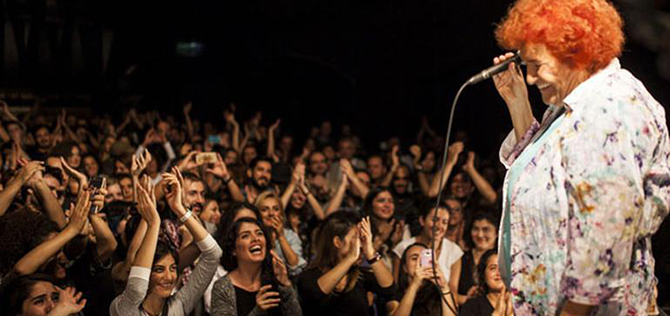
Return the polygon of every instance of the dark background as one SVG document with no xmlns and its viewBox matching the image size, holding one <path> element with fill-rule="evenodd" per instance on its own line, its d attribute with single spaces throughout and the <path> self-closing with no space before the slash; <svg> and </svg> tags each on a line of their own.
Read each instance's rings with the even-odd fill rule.
<svg viewBox="0 0 670 316">
<path fill-rule="evenodd" d="M 31 91 L 40 96 L 51 96 L 45 106 L 75 106 L 121 113 L 131 105 L 143 109 L 154 108 L 179 114 L 184 100 L 194 100 L 194 117 L 212 121 L 221 121 L 221 110 L 230 102 L 237 103 L 242 119 L 256 110 L 263 110 L 268 125 L 277 117 L 283 118 L 282 129 L 302 135 L 327 118 L 336 124 L 351 123 L 355 131 L 370 144 L 393 135 L 400 135 L 409 143 L 418 130 L 421 117 L 427 115 L 432 125 L 440 132 L 445 131 L 448 109 L 457 89 L 467 78 L 491 64 L 492 57 L 501 53 L 493 37 L 493 30 L 512 1 L 473 0 L 379 1 L 374 0 L 326 2 L 292 0 L 284 1 L 203 1 L 181 2 L 105 1 L 27 1 L 5 0 L 2 5 L 3 42 L 7 34 L 7 22 L 12 23 L 15 34 L 22 24 L 30 24 L 28 40 L 20 46 L 18 64 L 3 59 L 2 87 L 10 91 Z M 500 135 L 512 128 L 507 112 L 489 81 L 465 90 L 456 113 L 456 128 L 468 131 L 474 148 L 480 151 L 496 150 Z M 644 82 L 661 104 L 670 104 L 669 84 L 657 75 L 653 63 L 657 54 L 634 42 L 628 42 L 621 62 Z M 202 44 L 202 51 L 189 58 L 175 49 L 179 42 Z M 102 32 L 113 34 L 107 63 L 102 65 Z M 72 50 L 73 30 L 77 30 L 81 39 L 81 58 Z M 544 109 L 535 88 L 530 88 L 538 116 Z M 45 46 L 49 46 L 49 58 L 44 57 Z"/>
</svg>

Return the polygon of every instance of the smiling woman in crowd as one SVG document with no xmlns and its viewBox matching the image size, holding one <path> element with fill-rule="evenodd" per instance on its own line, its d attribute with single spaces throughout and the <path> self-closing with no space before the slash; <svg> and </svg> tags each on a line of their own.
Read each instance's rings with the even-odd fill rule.
<svg viewBox="0 0 670 316">
<path fill-rule="evenodd" d="M 156 209 L 156 202 L 153 187 L 148 176 L 144 177 L 142 185 L 137 185 L 138 205 L 137 209 L 148 226 L 143 240 L 130 273 L 125 291 L 113 301 L 110 307 L 110 315 L 116 316 L 136 315 L 140 316 L 171 315 L 187 315 L 192 311 L 215 272 L 218 259 L 221 255 L 221 250 L 216 242 L 207 232 L 190 211 L 186 211 L 183 206 L 182 199 L 181 174 L 163 173 L 163 180 L 169 188 L 166 197 L 169 205 L 181 223 L 185 225 L 193 237 L 202 254 L 186 285 L 178 290 L 173 294 L 179 277 L 177 268 L 179 257 L 175 250 L 165 243 L 158 242 L 158 238 L 161 220 Z"/>
<path fill-rule="evenodd" d="M 244 316 L 249 315 L 302 315 L 297 295 L 289 279 L 286 267 L 280 258 L 272 251 L 268 251 L 266 234 L 263 226 L 258 220 L 248 217 L 242 217 L 232 224 L 226 233 L 223 246 L 225 253 L 220 262 L 226 270 L 230 272 L 216 282 L 213 287 L 211 312 L 211 316 L 236 315 Z"/>
</svg>

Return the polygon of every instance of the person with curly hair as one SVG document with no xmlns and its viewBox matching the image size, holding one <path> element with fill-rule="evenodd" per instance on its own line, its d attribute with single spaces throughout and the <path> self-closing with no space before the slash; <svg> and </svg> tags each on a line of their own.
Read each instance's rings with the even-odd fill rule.
<svg viewBox="0 0 670 316">
<path fill-rule="evenodd" d="M 514 127 L 503 143 L 500 152 L 501 162 L 508 168 L 503 191 L 503 218 L 500 233 L 500 271 L 513 297 L 514 313 L 518 315 L 630 315 L 646 313 L 656 284 L 650 238 L 668 213 L 670 198 L 670 146 L 664 109 L 632 74 L 622 68 L 617 57 L 621 54 L 624 41 L 621 17 L 613 5 L 605 0 L 518 0 L 510 9 L 507 16 L 497 28 L 496 37 L 500 45 L 507 50 L 518 51 L 526 67 L 525 82 L 523 71 L 514 63 L 509 63 L 508 70 L 493 77 L 496 89 L 506 104 Z M 537 86 L 545 104 L 549 105 L 540 124 L 532 115 L 526 84 Z M 494 58 L 495 65 L 513 57 L 512 52 Z"/>
</svg>

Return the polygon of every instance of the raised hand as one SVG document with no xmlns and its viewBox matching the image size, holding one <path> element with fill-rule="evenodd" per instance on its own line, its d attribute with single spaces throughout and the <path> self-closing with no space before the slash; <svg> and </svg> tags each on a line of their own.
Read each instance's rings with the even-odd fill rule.
<svg viewBox="0 0 670 316">
<path fill-rule="evenodd" d="M 430 266 L 425 267 L 421 266 L 417 266 L 416 269 L 414 277 L 411 282 L 415 285 L 421 285 L 424 279 L 425 280 L 431 280 L 434 276 L 433 268 Z"/>
<path fill-rule="evenodd" d="M 90 199 L 90 190 L 80 189 L 77 200 L 76 205 L 71 209 L 70 214 L 71 214 L 67 229 L 72 229 L 78 233 L 82 231 L 85 226 L 87 222 L 91 204 Z"/>
<path fill-rule="evenodd" d="M 399 147 L 398 145 L 394 145 L 392 149 L 391 155 L 392 163 L 392 169 L 394 170 L 400 166 L 400 160 L 398 155 Z"/>
<path fill-rule="evenodd" d="M 105 196 L 106 196 L 108 192 L 106 188 L 102 188 L 98 189 L 93 192 L 93 196 L 91 198 L 91 203 L 94 208 L 94 212 L 96 212 L 103 209 L 104 208 L 105 200 Z M 104 213 L 100 213 L 101 215 Z"/>
<path fill-rule="evenodd" d="M 500 95 L 509 107 L 514 107 L 528 103 L 528 93 L 526 83 L 521 69 L 514 63 L 510 63 L 507 70 L 493 76 L 494 85 Z M 508 59 L 513 58 L 514 54 L 510 52 L 499 56 L 493 59 L 494 64 L 498 64 L 503 62 Z"/>
<path fill-rule="evenodd" d="M 67 113 L 65 109 L 63 108 L 61 111 L 60 122 L 61 126 L 66 127 L 67 127 Z"/>
<path fill-rule="evenodd" d="M 509 316 L 513 315 L 513 307 L 510 294 L 505 287 L 497 300 L 493 313 L 490 315 L 495 316 Z"/>
<path fill-rule="evenodd" d="M 154 188 L 149 177 L 145 175 L 136 185 L 137 190 L 138 194 L 137 199 L 137 210 L 145 221 L 149 224 L 160 225 L 160 217 L 156 208 L 156 201 L 154 192 Z"/>
<path fill-rule="evenodd" d="M 467 153 L 469 154 L 468 155 L 465 163 L 463 166 L 463 170 L 467 172 L 468 173 L 470 173 L 476 170 L 474 164 L 475 157 L 475 153 L 471 151 Z"/>
<path fill-rule="evenodd" d="M 391 243 L 394 245 L 398 244 L 402 239 L 404 232 L 403 228 L 405 223 L 404 220 L 400 220 L 395 222 L 393 226 L 393 230 L 391 236 L 390 235 Z"/>
<path fill-rule="evenodd" d="M 354 177 L 355 175 L 355 173 L 350 161 L 347 159 L 343 158 L 341 159 L 340 160 L 340 166 L 343 173 L 347 175 L 350 179 Z"/>
<path fill-rule="evenodd" d="M 198 152 L 196 151 L 190 151 L 186 156 L 185 158 L 180 161 L 177 165 L 177 166 L 180 171 L 184 171 L 192 169 L 198 167 L 198 166 L 195 160 L 195 157 Z"/>
<path fill-rule="evenodd" d="M 360 237 L 358 238 L 353 238 L 346 258 L 353 261 L 352 263 L 354 263 L 358 261 L 360 257 L 361 253 L 361 242 Z"/>
<path fill-rule="evenodd" d="M 223 112 L 224 118 L 226 122 L 233 124 L 237 124 L 235 117 L 234 112 L 228 109 L 225 109 Z"/>
<path fill-rule="evenodd" d="M 131 172 L 132 176 L 137 177 L 142 173 L 152 159 L 152 155 L 150 153 L 146 148 L 143 153 L 138 157 L 137 155 L 133 155 L 131 165 Z"/>
<path fill-rule="evenodd" d="M 291 283 L 289 279 L 287 269 L 285 264 L 281 258 L 276 254 L 274 250 L 270 250 L 272 257 L 273 269 L 275 276 L 277 280 L 282 286 L 286 287 L 290 287 Z"/>
<path fill-rule="evenodd" d="M 165 182 L 164 188 L 166 188 L 165 197 L 167 201 L 168 205 L 172 211 L 180 217 L 184 215 L 186 211 L 183 204 L 183 194 L 181 174 L 177 168 L 173 167 L 171 173 L 162 173 L 163 180 L 161 181 Z"/>
<path fill-rule="evenodd" d="M 0 104 L 2 104 L 2 110 L 4 115 L 11 115 L 11 110 L 10 112 L 8 104 L 4 101 L 4 100 L 0 100 Z"/>
<path fill-rule="evenodd" d="M 62 156 L 61 158 L 60 156 L 61 167 L 62 165 L 63 169 L 68 176 L 77 180 L 80 186 L 80 190 L 81 190 L 87 187 L 88 183 L 88 178 L 84 174 L 69 166 Z"/>
<path fill-rule="evenodd" d="M 263 311 L 267 311 L 268 309 L 273 308 L 279 306 L 280 301 L 281 301 L 279 292 L 273 291 L 269 291 L 272 287 L 272 285 L 263 285 L 259 290 L 256 295 L 256 303 L 259 308 Z"/>
<path fill-rule="evenodd" d="M 299 160 L 303 162 L 306 161 L 310 154 L 311 153 L 309 148 L 305 146 L 303 149 L 301 154 Z"/>
<path fill-rule="evenodd" d="M 18 159 L 17 161 L 21 168 L 18 172 L 17 179 L 23 183 L 32 182 L 36 178 L 41 179 L 42 173 L 45 169 L 43 162 L 39 161 L 28 161 L 24 159 Z"/>
<path fill-rule="evenodd" d="M 58 301 L 52 310 L 49 314 L 50 315 L 64 316 L 74 314 L 79 312 L 85 307 L 86 303 L 86 299 L 82 299 L 82 293 L 77 291 L 72 287 L 68 287 L 64 289 L 57 287 L 56 288 L 59 293 Z"/>
<path fill-rule="evenodd" d="M 340 186 L 341 189 L 345 189 L 348 188 L 349 184 L 349 178 L 347 174 L 343 171 L 341 175 Z"/>
<path fill-rule="evenodd" d="M 299 161 L 296 165 L 293 171 L 292 176 L 292 180 L 294 183 L 298 183 L 304 178 L 306 166 L 305 165 L 302 161 Z"/>
<path fill-rule="evenodd" d="M 146 147 L 152 144 L 161 142 L 160 141 L 160 136 L 158 132 L 153 128 L 152 128 L 148 130 L 146 134 L 143 142 L 143 146 Z"/>
<path fill-rule="evenodd" d="M 271 136 L 273 134 L 270 134 L 278 129 L 281 122 L 281 119 L 278 119 L 269 127 L 268 131 L 268 135 Z"/>
<path fill-rule="evenodd" d="M 420 166 L 420 161 L 422 153 L 421 147 L 418 145 L 415 144 L 410 147 L 410 152 L 413 157 L 413 162 L 415 167 Z"/>
<path fill-rule="evenodd" d="M 447 164 L 454 165 L 455 165 L 458 160 L 458 158 L 459 154 L 463 151 L 464 147 L 464 146 L 463 142 L 458 141 L 451 144 L 448 148 L 448 153 Z"/>
<path fill-rule="evenodd" d="M 278 238 L 284 235 L 284 219 L 280 217 L 276 216 L 278 217 L 272 217 L 270 220 L 270 226 L 277 234 Z"/>
<path fill-rule="evenodd" d="M 188 101 L 183 107 L 183 111 L 184 115 L 188 116 L 189 115 L 191 110 L 193 106 L 191 101 Z"/>
<path fill-rule="evenodd" d="M 361 243 L 363 247 L 363 253 L 367 261 L 373 259 L 376 253 L 375 249 L 373 245 L 373 237 L 371 229 L 369 217 L 365 217 L 357 224 Z"/>
<path fill-rule="evenodd" d="M 231 176 L 224 161 L 219 153 L 216 154 L 217 160 L 214 164 L 212 168 L 208 168 L 207 167 L 206 172 L 214 175 L 225 180 L 229 179 L 230 175 Z"/>
</svg>

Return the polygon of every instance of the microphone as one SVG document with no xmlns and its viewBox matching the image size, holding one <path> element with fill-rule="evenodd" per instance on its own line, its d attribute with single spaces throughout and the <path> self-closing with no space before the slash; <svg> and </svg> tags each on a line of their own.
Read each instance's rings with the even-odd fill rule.
<svg viewBox="0 0 670 316">
<path fill-rule="evenodd" d="M 508 65 L 512 62 L 518 65 L 521 61 L 519 52 L 515 52 L 514 56 L 498 64 L 492 66 L 482 71 L 478 74 L 470 78 L 467 82 L 468 85 L 475 84 L 490 78 L 495 75 L 508 69 Z"/>
</svg>

